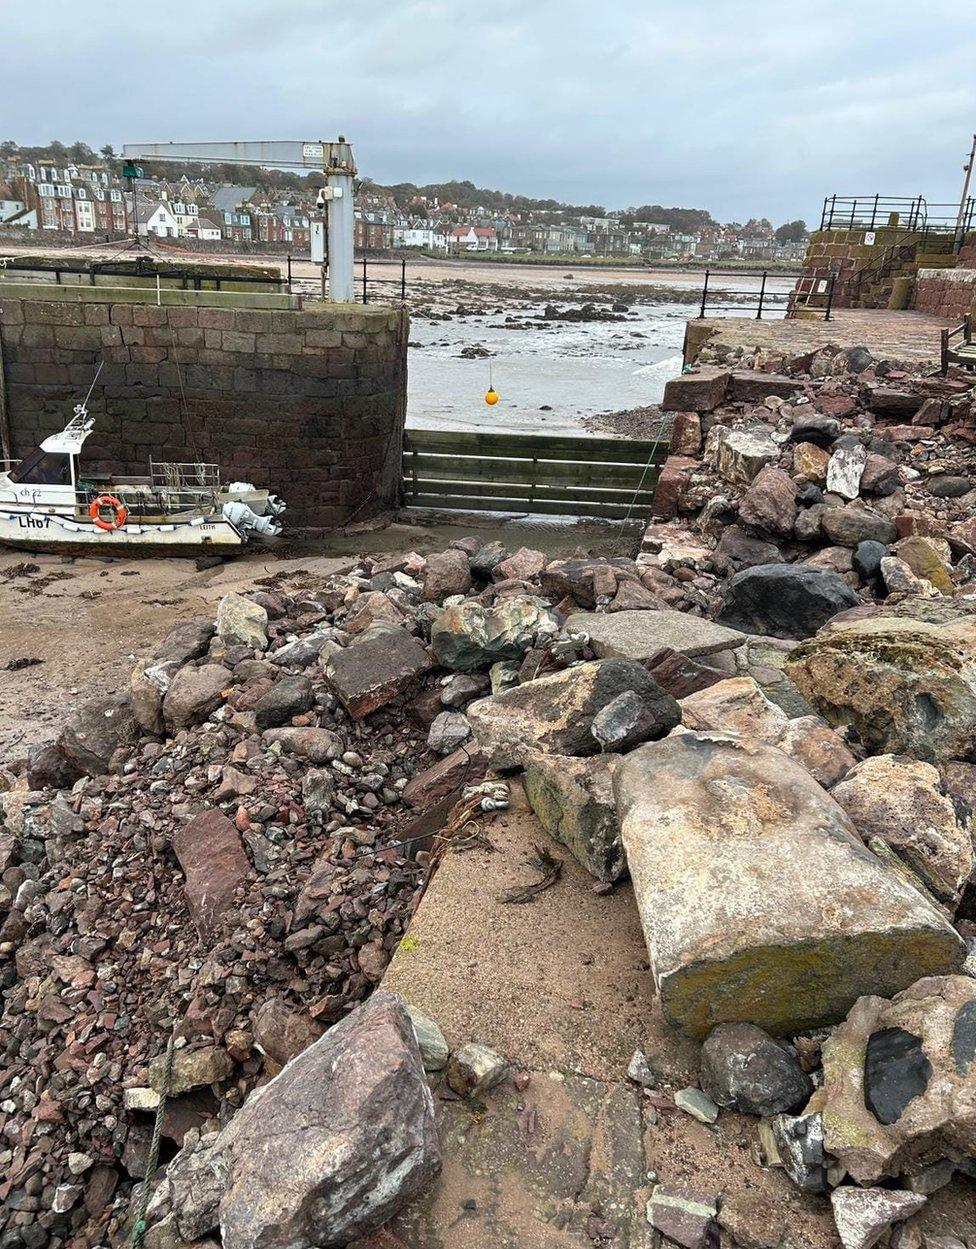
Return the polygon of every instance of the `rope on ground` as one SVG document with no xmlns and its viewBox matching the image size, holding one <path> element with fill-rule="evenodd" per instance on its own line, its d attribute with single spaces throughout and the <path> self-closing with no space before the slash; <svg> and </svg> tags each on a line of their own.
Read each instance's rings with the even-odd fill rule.
<svg viewBox="0 0 976 1249">
<path fill-rule="evenodd" d="M 141 1191 L 137 1215 L 133 1228 L 129 1249 L 140 1249 L 146 1230 L 146 1215 L 149 1203 L 152 1182 L 157 1166 L 165 1110 L 171 1079 L 176 1031 L 175 1025 L 167 1044 L 162 1085 L 159 1102 L 157 1106 L 153 1130 L 146 1166 L 146 1172 Z"/>
</svg>

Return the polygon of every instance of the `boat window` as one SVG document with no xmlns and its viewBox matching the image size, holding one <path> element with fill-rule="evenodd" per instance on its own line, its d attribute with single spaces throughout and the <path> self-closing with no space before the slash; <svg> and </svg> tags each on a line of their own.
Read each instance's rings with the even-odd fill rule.
<svg viewBox="0 0 976 1249">
<path fill-rule="evenodd" d="M 14 483 L 35 484 L 69 485 L 71 481 L 69 459 L 67 454 L 46 452 L 38 448 L 32 452 L 10 472 L 10 478 Z"/>
</svg>

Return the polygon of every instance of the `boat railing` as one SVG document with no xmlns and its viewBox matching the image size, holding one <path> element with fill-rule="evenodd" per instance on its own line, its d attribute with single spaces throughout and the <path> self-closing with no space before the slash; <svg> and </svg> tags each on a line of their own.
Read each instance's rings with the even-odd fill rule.
<svg viewBox="0 0 976 1249">
<path fill-rule="evenodd" d="M 215 491 L 219 489 L 220 481 L 220 472 L 218 464 L 201 462 L 161 462 L 150 460 L 150 482 L 154 487 L 173 489 L 204 489 Z"/>
</svg>

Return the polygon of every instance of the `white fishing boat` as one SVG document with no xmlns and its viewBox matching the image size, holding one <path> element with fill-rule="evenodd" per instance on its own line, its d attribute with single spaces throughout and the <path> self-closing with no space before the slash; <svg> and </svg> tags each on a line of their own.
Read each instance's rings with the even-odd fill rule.
<svg viewBox="0 0 976 1249">
<path fill-rule="evenodd" d="M 29 550 L 108 555 L 177 555 L 233 552 L 253 541 L 269 542 L 280 536 L 285 505 L 276 495 L 241 481 L 222 486 L 218 465 L 200 462 L 177 463 L 150 461 L 148 476 L 138 477 L 86 475 L 80 464 L 82 448 L 95 423 L 83 402 L 63 430 L 43 440 L 40 446 L 20 461 L 0 461 L 0 544 Z"/>
</svg>

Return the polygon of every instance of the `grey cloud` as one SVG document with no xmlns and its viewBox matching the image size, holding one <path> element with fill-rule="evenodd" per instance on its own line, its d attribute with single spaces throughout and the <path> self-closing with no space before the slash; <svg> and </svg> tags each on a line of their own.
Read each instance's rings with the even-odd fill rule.
<svg viewBox="0 0 976 1249">
<path fill-rule="evenodd" d="M 96 145 L 141 139 L 316 138 L 343 132 L 354 142 L 361 168 L 379 181 L 432 181 L 455 177 L 518 192 L 618 207 L 649 201 L 705 206 L 722 218 L 816 216 L 825 193 L 878 192 L 950 201 L 958 195 L 962 159 L 976 114 L 976 37 L 966 5 L 933 0 L 924 6 L 845 0 L 698 0 L 497 0 L 482 6 L 455 0 L 297 0 L 271 5 L 250 0 L 171 0 L 162 8 L 93 0 L 83 7 L 63 0 L 0 0 L 0 132 L 24 142 L 82 138 Z"/>
</svg>

